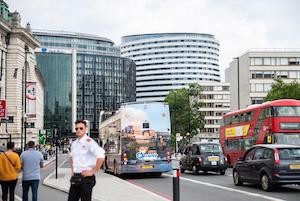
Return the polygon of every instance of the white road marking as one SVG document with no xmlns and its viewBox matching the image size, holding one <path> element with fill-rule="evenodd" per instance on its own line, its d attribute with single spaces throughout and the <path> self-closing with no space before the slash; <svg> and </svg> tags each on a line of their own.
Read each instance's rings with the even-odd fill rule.
<svg viewBox="0 0 300 201">
<path fill-rule="evenodd" d="M 273 201 L 287 201 L 285 200 L 268 196 L 263 195 L 261 194 L 248 192 L 246 191 L 236 189 L 223 186 L 210 183 L 204 182 L 199 181 L 183 177 L 180 177 L 181 180 L 183 180 L 199 184 L 207 186 L 221 189 L 229 191 L 237 192 L 238 193 L 245 194 L 250 196 L 262 198 Z M 164 174 L 163 175 L 170 177 L 172 177 L 172 175 Z"/>
<path fill-rule="evenodd" d="M 15 194 L 15 199 L 21 201 L 22 201 L 22 198 L 16 195 Z"/>
</svg>

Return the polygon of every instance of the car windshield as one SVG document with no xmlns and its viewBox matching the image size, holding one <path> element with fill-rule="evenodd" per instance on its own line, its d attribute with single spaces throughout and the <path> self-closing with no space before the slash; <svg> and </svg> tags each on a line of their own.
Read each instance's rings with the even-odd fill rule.
<svg viewBox="0 0 300 201">
<path fill-rule="evenodd" d="M 296 145 L 300 145 L 300 134 L 298 133 L 274 133 L 275 139 L 275 143 L 278 144 L 285 144 Z"/>
<path fill-rule="evenodd" d="M 296 159 L 300 159 L 300 148 L 280 148 L 279 150 L 278 148 L 279 157 L 281 160 Z"/>
<path fill-rule="evenodd" d="M 221 153 L 222 151 L 221 146 L 218 144 L 202 144 L 200 145 L 199 145 L 201 153 Z"/>
</svg>

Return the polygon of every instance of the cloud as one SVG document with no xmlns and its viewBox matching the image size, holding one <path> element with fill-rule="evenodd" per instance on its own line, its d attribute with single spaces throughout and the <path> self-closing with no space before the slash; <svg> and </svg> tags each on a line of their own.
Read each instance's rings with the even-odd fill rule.
<svg viewBox="0 0 300 201">
<path fill-rule="evenodd" d="M 121 36 L 133 34 L 165 32 L 194 32 L 214 34 L 220 42 L 220 66 L 222 73 L 229 64 L 233 57 L 239 56 L 251 48 L 295 48 L 300 47 L 300 28 L 298 25 L 300 1 L 294 0 L 252 0 L 250 1 L 238 0 L 131 0 L 28 0 L 7 0 L 11 11 L 18 10 L 22 17 L 24 26 L 29 21 L 33 28 L 71 31 L 95 34 L 113 40 L 116 44 L 120 43 Z"/>
</svg>

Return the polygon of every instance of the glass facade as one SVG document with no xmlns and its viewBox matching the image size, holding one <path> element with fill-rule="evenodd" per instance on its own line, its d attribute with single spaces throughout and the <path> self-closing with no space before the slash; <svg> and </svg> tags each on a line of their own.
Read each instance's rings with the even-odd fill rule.
<svg viewBox="0 0 300 201">
<path fill-rule="evenodd" d="M 131 59 L 121 57 L 119 48 L 115 46 L 111 40 L 93 35 L 88 34 L 64 32 L 52 31 L 35 31 L 34 34 L 40 41 L 42 45 L 42 49 L 45 48 L 67 50 L 76 49 L 76 56 L 77 60 L 76 64 L 77 68 L 76 83 L 77 81 L 76 98 L 76 113 L 77 119 L 85 119 L 90 121 L 91 134 L 95 136 L 98 135 L 99 115 L 101 110 L 112 111 L 118 109 L 121 103 L 135 101 L 136 65 Z M 72 80 L 70 79 L 67 87 L 71 86 Z M 72 72 L 70 67 L 69 75 L 71 79 Z M 59 76 L 52 72 L 51 76 Z M 71 112 L 67 114 L 71 119 Z M 53 119 L 48 119 L 54 124 Z M 49 90 L 55 90 L 55 88 L 49 88 Z M 45 88 L 48 89 L 48 83 Z M 48 60 L 52 60 L 50 56 Z M 52 82 L 56 82 L 54 78 Z M 61 84 L 61 88 L 65 86 Z M 48 77 L 42 72 L 44 76 Z"/>
<path fill-rule="evenodd" d="M 88 119 L 91 123 L 91 130 L 98 130 L 99 116 L 101 110 L 112 111 L 118 109 L 121 103 L 130 102 L 135 101 L 135 65 L 132 60 L 119 57 L 114 57 L 94 55 L 84 54 L 78 54 L 77 57 L 77 117 L 81 119 Z"/>
<path fill-rule="evenodd" d="M 71 84 L 72 62 L 72 54 L 52 53 L 36 53 L 36 58 L 38 66 L 42 74 L 45 81 L 44 101 L 44 128 L 59 128 L 63 132 L 71 132 L 71 126 L 72 121 L 71 116 L 71 98 L 72 88 Z"/>
</svg>

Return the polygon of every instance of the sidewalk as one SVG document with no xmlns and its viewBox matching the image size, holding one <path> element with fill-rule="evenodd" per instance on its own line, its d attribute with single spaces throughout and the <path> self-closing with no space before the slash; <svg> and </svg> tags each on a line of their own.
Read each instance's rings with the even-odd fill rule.
<svg viewBox="0 0 300 201">
<path fill-rule="evenodd" d="M 96 176 L 96 184 L 93 190 L 93 201 L 141 201 L 141 200 L 146 201 L 169 201 L 168 199 L 161 197 L 151 192 L 134 185 L 119 178 L 99 171 Z M 58 168 L 58 177 L 59 178 L 55 179 L 55 172 L 52 173 L 45 179 L 43 184 L 60 190 L 68 193 L 70 185 L 69 178 L 70 180 L 70 168 Z"/>
</svg>

